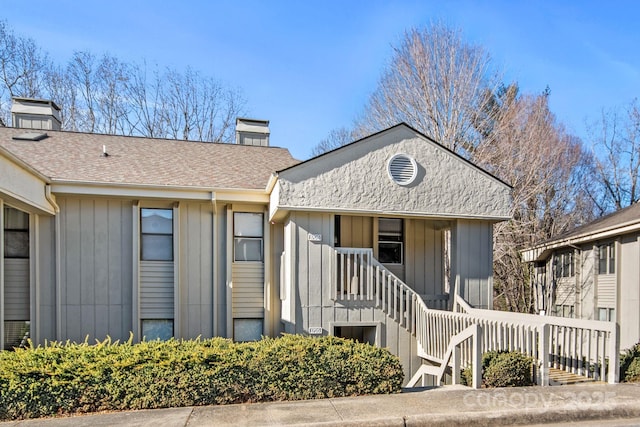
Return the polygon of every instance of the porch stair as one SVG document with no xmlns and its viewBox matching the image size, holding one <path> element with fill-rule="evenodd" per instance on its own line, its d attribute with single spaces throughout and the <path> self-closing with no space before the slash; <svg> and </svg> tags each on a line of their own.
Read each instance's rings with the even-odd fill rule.
<svg viewBox="0 0 640 427">
<path fill-rule="evenodd" d="M 454 383 L 459 383 L 460 373 L 463 368 L 480 366 L 482 354 L 489 351 L 518 351 L 534 359 L 537 374 L 536 381 L 539 385 L 601 381 L 618 383 L 618 333 L 616 323 L 497 311 L 473 308 L 458 294 L 459 284 L 455 285 L 450 311 L 431 309 L 423 298 L 375 259 L 371 249 L 353 248 L 335 248 L 337 271 L 332 297 L 337 301 L 348 300 L 369 301 L 416 338 L 419 357 L 428 362 L 419 367 L 408 385 L 415 386 L 427 375 L 435 376 L 440 384 L 446 372 L 450 372 Z M 473 388 L 479 388 L 481 381 L 479 369 L 473 369 Z"/>
<path fill-rule="evenodd" d="M 605 382 L 594 379 L 596 378 L 591 378 L 580 375 L 555 368 L 549 368 L 549 385 L 553 386 L 562 385 L 569 385 L 589 383 L 600 384 L 605 384 Z"/>
</svg>

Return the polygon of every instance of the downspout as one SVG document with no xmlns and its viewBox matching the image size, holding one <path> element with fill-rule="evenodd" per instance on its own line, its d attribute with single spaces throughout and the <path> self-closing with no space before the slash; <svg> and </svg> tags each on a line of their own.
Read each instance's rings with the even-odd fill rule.
<svg viewBox="0 0 640 427">
<path fill-rule="evenodd" d="M 61 233 L 60 216 L 60 208 L 56 201 L 54 196 L 51 191 L 51 186 L 47 183 L 45 186 L 45 197 L 46 199 L 54 209 L 54 229 L 55 251 L 55 293 L 56 303 L 55 318 L 56 340 L 59 341 L 62 339 L 62 330 L 61 317 L 62 313 L 61 286 L 61 250 L 60 237 Z"/>
</svg>

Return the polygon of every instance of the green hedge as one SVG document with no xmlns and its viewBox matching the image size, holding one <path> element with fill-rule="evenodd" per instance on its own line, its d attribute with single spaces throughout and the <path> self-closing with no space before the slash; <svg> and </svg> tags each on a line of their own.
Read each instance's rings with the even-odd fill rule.
<svg viewBox="0 0 640 427">
<path fill-rule="evenodd" d="M 511 351 L 491 351 L 483 354 L 482 359 L 482 385 L 489 388 L 498 387 L 509 387 L 530 386 L 534 384 L 532 375 L 533 359 L 519 352 Z M 462 373 L 462 379 L 463 383 L 470 386 L 472 383 L 472 368 L 467 368 Z"/>
<path fill-rule="evenodd" d="M 621 354 L 620 361 L 620 368 L 619 377 L 621 381 L 628 382 L 640 382 L 640 342 L 631 348 L 626 350 Z"/>
<path fill-rule="evenodd" d="M 0 419 L 18 419 L 106 410 L 140 409 L 282 400 L 293 400 L 371 394 L 394 393 L 400 391 L 404 374 L 398 358 L 386 350 L 333 337 L 315 338 L 291 335 L 275 339 L 266 338 L 253 343 L 235 343 L 223 338 L 183 341 L 175 340 L 117 344 L 107 340 L 96 345 L 54 343 L 42 347 L 0 352 Z"/>
</svg>

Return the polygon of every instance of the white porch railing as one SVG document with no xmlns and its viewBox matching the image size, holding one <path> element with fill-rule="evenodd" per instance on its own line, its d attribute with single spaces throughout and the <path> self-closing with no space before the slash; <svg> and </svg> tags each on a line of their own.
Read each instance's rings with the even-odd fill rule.
<svg viewBox="0 0 640 427">
<path fill-rule="evenodd" d="M 477 309 L 470 307 L 462 297 L 455 295 L 454 309 L 475 319 L 483 328 L 483 351 L 496 350 L 516 350 L 528 354 L 540 363 L 540 381 L 544 384 L 548 384 L 548 368 L 552 367 L 597 380 L 616 384 L 619 379 L 619 354 L 617 325 L 612 322 L 597 321 L 548 316 Z"/>
<path fill-rule="evenodd" d="M 336 301 L 360 300 L 373 302 L 390 317 L 417 337 L 419 356 L 443 367 L 454 365 L 456 368 L 474 365 L 474 353 L 498 350 L 520 351 L 532 357 L 537 363 L 537 383 L 543 385 L 549 385 L 548 368 L 552 367 L 610 383 L 618 383 L 618 336 L 616 323 L 591 321 L 486 310 L 471 308 L 459 295 L 454 298 L 454 311 L 437 310 L 430 308 L 420 296 L 376 260 L 371 249 L 351 248 L 336 248 L 337 266 L 333 294 Z M 472 337 L 463 331 L 476 324 L 481 329 Z M 444 296 L 435 299 L 444 308 Z M 455 363 L 451 362 L 451 354 L 455 354 Z M 433 370 L 423 370 L 431 374 Z"/>
</svg>

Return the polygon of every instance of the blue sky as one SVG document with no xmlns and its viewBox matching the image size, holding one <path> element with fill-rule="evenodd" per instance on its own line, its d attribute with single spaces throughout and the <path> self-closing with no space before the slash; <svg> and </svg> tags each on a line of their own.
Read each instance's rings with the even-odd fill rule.
<svg viewBox="0 0 640 427">
<path fill-rule="evenodd" d="M 461 29 L 466 39 L 487 49 L 507 81 L 517 81 L 524 91 L 539 93 L 548 85 L 551 90 L 550 108 L 572 133 L 585 138 L 585 120 L 596 118 L 602 109 L 625 104 L 640 94 L 640 26 L 636 23 L 640 12 L 640 1 L 417 1 L 413 0 L 367 1 L 298 1 L 112 0 L 108 1 L 34 0 L 20 2 L 3 0 L 0 15 L 16 33 L 33 38 L 58 63 L 65 64 L 75 50 L 88 50 L 97 54 L 108 53 L 124 60 L 182 68 L 188 66 L 243 91 L 250 117 L 270 120 L 272 145 L 287 147 L 297 159 L 308 158 L 312 148 L 334 128 L 348 126 L 361 110 L 375 86 L 394 45 L 406 29 L 438 20 Z"/>
</svg>

